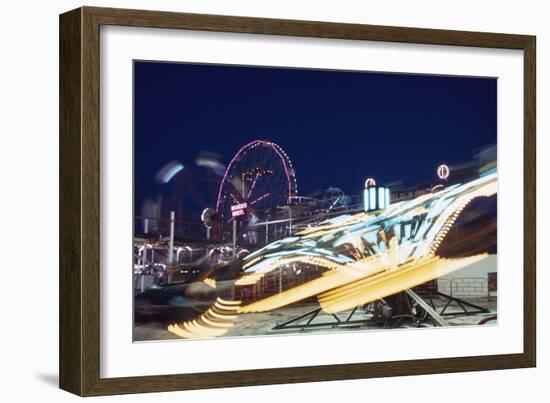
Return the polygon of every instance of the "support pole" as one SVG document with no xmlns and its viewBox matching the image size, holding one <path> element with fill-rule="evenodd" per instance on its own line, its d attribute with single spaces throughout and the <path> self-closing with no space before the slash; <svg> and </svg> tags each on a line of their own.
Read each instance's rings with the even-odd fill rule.
<svg viewBox="0 0 550 403">
<path fill-rule="evenodd" d="M 150 219 L 146 218 L 144 220 L 144 233 L 147 234 L 148 234 L 149 230 L 149 220 Z"/>
<path fill-rule="evenodd" d="M 233 256 L 236 256 L 236 246 L 237 228 L 237 224 L 236 220 L 233 220 L 233 236 L 232 238 Z"/>
<path fill-rule="evenodd" d="M 148 244 L 144 243 L 143 248 L 141 260 L 142 264 L 142 269 L 140 277 L 140 292 L 143 293 L 145 289 L 145 276 L 147 260 L 147 245 Z"/>
<path fill-rule="evenodd" d="M 282 287 L 283 289 L 282 285 L 283 281 L 282 283 L 282 267 L 283 266 L 279 265 L 279 294 L 283 293 L 282 292 Z"/>
<path fill-rule="evenodd" d="M 405 292 L 414 300 L 433 318 L 435 322 L 444 327 L 449 326 L 448 322 L 439 315 L 427 302 L 423 300 L 420 296 L 410 289 L 406 289 Z"/>
<path fill-rule="evenodd" d="M 292 236 L 292 216 L 290 200 L 289 198 L 289 206 L 288 204 L 289 212 L 289 236 Z"/>
<path fill-rule="evenodd" d="M 169 250 L 168 263 L 171 264 L 173 263 L 174 245 L 174 232 L 175 216 L 175 212 L 171 210 L 170 215 L 170 233 L 169 246 Z"/>
</svg>

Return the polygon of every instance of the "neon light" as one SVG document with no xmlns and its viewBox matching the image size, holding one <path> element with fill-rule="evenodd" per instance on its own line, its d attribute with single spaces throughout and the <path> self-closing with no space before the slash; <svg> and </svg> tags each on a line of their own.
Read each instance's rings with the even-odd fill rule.
<svg viewBox="0 0 550 403">
<path fill-rule="evenodd" d="M 264 199 L 270 195 L 269 191 L 268 193 L 265 194 L 261 196 L 255 200 L 250 203 L 250 205 L 253 205 L 258 202 Z"/>
<path fill-rule="evenodd" d="M 245 214 L 245 211 L 243 210 L 234 210 L 236 211 L 232 211 L 232 215 L 233 219 L 235 217 L 241 216 Z"/>
<path fill-rule="evenodd" d="M 437 174 L 440 179 L 445 180 L 449 177 L 450 171 L 449 167 L 445 164 L 441 164 L 437 169 Z"/>
<path fill-rule="evenodd" d="M 257 173 L 250 188 L 247 196 L 247 200 L 249 198 L 251 194 L 253 189 L 254 189 L 255 185 L 257 182 L 257 180 L 260 175 L 258 174 Z"/>
<path fill-rule="evenodd" d="M 376 182 L 373 178 L 369 178 L 367 179 L 366 179 L 364 187 L 366 188 L 368 187 L 372 187 L 376 186 Z"/>
<path fill-rule="evenodd" d="M 236 160 L 240 157 L 240 155 L 248 150 L 256 147 L 260 145 L 265 145 L 270 147 L 276 152 L 280 159 L 283 166 L 288 183 L 288 200 L 292 195 L 292 182 L 297 187 L 295 178 L 291 182 L 289 170 L 285 159 L 280 151 L 283 149 L 276 144 L 268 141 L 262 140 L 255 140 L 241 147 L 238 151 L 233 157 L 228 165 L 224 174 L 218 191 L 218 195 L 216 205 L 216 211 L 219 212 L 222 195 L 223 186 L 226 181 L 228 174 Z M 283 150 L 284 155 L 289 158 Z M 291 167 L 292 165 L 289 159 L 288 160 Z"/>
<path fill-rule="evenodd" d="M 232 205 L 231 207 L 231 211 L 234 212 L 238 210 L 243 210 L 247 208 L 247 203 L 245 202 L 246 203 L 241 203 L 236 205 Z"/>
</svg>

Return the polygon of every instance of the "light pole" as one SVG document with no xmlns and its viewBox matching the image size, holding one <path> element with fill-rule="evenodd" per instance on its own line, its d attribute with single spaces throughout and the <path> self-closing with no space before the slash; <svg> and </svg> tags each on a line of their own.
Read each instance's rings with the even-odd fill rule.
<svg viewBox="0 0 550 403">
<path fill-rule="evenodd" d="M 174 234 L 175 216 L 175 212 L 171 210 L 170 215 L 170 233 L 169 246 L 169 250 L 168 263 L 171 265 L 173 262 L 174 242 Z"/>
<path fill-rule="evenodd" d="M 233 256 L 236 256 L 236 244 L 237 228 L 237 224 L 236 220 L 233 220 L 233 237 L 232 241 L 233 251 Z"/>
</svg>

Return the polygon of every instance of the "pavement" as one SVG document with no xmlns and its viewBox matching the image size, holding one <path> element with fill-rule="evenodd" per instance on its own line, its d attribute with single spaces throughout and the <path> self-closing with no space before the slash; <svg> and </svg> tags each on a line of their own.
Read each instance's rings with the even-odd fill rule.
<svg viewBox="0 0 550 403">
<path fill-rule="evenodd" d="M 274 330 L 274 326 L 301 316 L 318 308 L 318 304 L 313 302 L 295 304 L 269 312 L 240 314 L 228 332 L 223 337 L 236 337 L 287 334 L 296 334 L 318 332 L 335 332 L 381 330 L 383 326 L 370 323 L 363 323 L 350 326 L 323 326 L 305 330 L 295 329 Z M 136 323 L 134 330 L 134 341 L 153 341 L 177 339 L 180 338 L 166 330 L 169 323 L 158 321 L 152 321 L 145 323 Z M 478 325 L 482 319 L 496 315 L 497 309 L 497 303 L 496 298 L 489 301 L 485 298 L 476 298 L 468 301 L 488 309 L 490 313 L 484 313 L 469 315 L 445 316 L 445 320 L 452 326 L 469 326 Z M 333 317 L 322 312 L 312 320 L 310 324 L 336 322 Z M 359 309 L 353 314 L 353 320 L 370 320 L 372 316 Z M 446 312 L 461 312 L 461 308 L 453 303 L 447 308 Z M 440 311 L 445 301 L 439 300 L 434 300 L 435 307 Z M 345 320 L 352 311 L 338 313 L 340 319 Z M 408 328 L 419 327 L 410 323 L 404 323 L 399 328 Z M 496 325 L 498 321 L 490 321 L 486 325 Z M 422 325 L 424 327 L 434 326 L 429 322 Z M 305 319 L 295 323 L 305 323 Z"/>
</svg>

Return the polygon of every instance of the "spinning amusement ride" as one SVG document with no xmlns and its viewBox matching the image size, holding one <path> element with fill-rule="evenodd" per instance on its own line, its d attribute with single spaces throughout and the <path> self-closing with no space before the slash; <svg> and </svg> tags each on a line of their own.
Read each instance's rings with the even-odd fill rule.
<svg viewBox="0 0 550 403">
<path fill-rule="evenodd" d="M 336 325 L 342 324 L 337 314 L 351 311 L 346 323 L 352 323 L 351 317 L 358 308 L 377 306 L 390 309 L 390 319 L 392 306 L 385 301 L 401 294 L 416 306 L 415 313 L 406 313 L 415 318 L 428 318 L 436 325 L 445 326 L 444 309 L 440 312 L 415 293 L 412 288 L 483 260 L 488 256 L 487 252 L 462 253 L 454 257 L 441 253 L 449 233 L 465 208 L 474 200 L 494 196 L 497 191 L 497 173 L 489 173 L 465 183 L 446 186 L 412 199 L 391 203 L 388 188 L 377 187 L 374 180 L 367 181 L 365 195 L 371 206 L 360 213 L 339 215 L 282 237 L 238 259 L 239 274 L 231 279 L 218 277 L 215 270 L 209 272 L 209 277 L 203 280 L 211 288 L 215 298 L 211 306 L 193 320 L 169 324 L 168 331 L 183 338 L 217 337 L 226 334 L 241 314 L 273 311 L 305 300 L 316 300 L 318 308 L 287 323 L 287 328 L 299 327 L 292 323 L 304 319 L 307 327 L 320 312 L 336 317 Z M 270 212 L 289 204 L 297 192 L 294 170 L 286 153 L 277 145 L 268 141 L 256 140 L 242 147 L 229 164 L 220 187 L 216 206 L 224 233 L 237 226 L 244 235 L 255 223 L 270 220 Z M 267 294 L 256 292 L 269 277 L 278 277 L 279 286 Z M 448 166 L 441 166 L 438 170 L 439 177 L 446 180 L 449 175 Z M 284 281 L 285 272 L 303 280 L 292 283 Z M 387 315 L 387 309 L 374 309 L 373 315 Z M 488 311 L 475 305 L 464 303 L 480 312 Z"/>
</svg>

